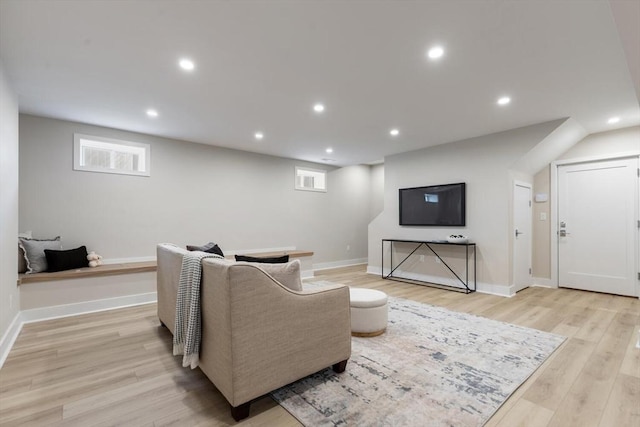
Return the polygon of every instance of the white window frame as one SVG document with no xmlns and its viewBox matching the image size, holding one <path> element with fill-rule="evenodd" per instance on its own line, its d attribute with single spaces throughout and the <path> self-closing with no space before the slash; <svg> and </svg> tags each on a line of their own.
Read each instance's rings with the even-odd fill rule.
<svg viewBox="0 0 640 427">
<path fill-rule="evenodd" d="M 79 171 L 128 175 L 141 176 L 150 176 L 150 144 L 115 139 L 74 133 L 73 169 Z M 82 148 L 88 146 L 93 146 L 98 149 L 102 143 L 104 149 L 113 153 L 117 152 L 132 153 L 140 154 L 140 170 L 134 170 L 118 169 L 114 167 L 106 168 L 83 164 Z"/>
<path fill-rule="evenodd" d="M 296 166 L 295 171 L 294 181 L 296 190 L 318 192 L 327 192 L 327 171 L 323 170 Z M 325 184 L 321 187 L 316 187 L 314 184 L 314 187 L 306 187 L 300 184 L 299 179 L 300 176 L 305 176 L 305 172 L 307 172 L 307 176 L 315 176 L 322 175 L 322 183 Z"/>
</svg>

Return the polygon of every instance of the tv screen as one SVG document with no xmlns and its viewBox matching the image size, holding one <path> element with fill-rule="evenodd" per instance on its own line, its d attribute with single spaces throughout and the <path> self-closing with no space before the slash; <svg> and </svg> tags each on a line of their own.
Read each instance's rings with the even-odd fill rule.
<svg viewBox="0 0 640 427">
<path fill-rule="evenodd" d="M 413 226 L 465 226 L 465 183 L 438 185 L 403 189 L 399 189 L 399 224 Z"/>
</svg>

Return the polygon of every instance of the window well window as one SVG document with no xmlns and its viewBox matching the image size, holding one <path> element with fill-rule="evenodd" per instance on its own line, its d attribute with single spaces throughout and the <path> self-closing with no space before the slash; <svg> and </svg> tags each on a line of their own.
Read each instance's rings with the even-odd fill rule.
<svg viewBox="0 0 640 427">
<path fill-rule="evenodd" d="M 74 170 L 144 176 L 150 176 L 150 146 L 149 144 L 78 134 L 74 134 Z"/>
<path fill-rule="evenodd" d="M 326 172 L 327 171 L 301 167 L 295 167 L 295 189 L 300 190 L 324 192 L 327 192 L 326 177 Z"/>
</svg>

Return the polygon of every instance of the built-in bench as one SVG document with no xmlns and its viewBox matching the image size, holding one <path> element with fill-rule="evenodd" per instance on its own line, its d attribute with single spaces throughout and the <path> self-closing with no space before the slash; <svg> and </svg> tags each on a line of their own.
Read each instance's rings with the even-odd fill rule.
<svg viewBox="0 0 640 427">
<path fill-rule="evenodd" d="M 18 285 L 31 283 L 93 277 L 107 276 L 148 272 L 153 272 L 157 270 L 157 265 L 156 261 L 145 261 L 143 262 L 133 262 L 109 264 L 105 264 L 95 267 L 88 267 L 70 270 L 55 272 L 46 272 L 30 274 L 18 274 Z M 277 257 L 287 255 L 291 258 L 301 258 L 313 256 L 314 252 L 310 251 L 295 250 L 281 251 L 250 253 L 245 255 L 260 258 Z M 226 258 L 233 258 L 233 255 Z"/>
<path fill-rule="evenodd" d="M 25 285 L 20 287 L 20 304 L 23 321 L 34 321 L 132 305 L 148 303 L 156 301 L 156 280 L 157 264 L 155 260 L 106 264 L 92 268 L 88 267 L 57 272 L 47 272 L 18 275 L 18 285 Z M 246 254 L 255 257 L 273 257 L 287 255 L 291 258 L 300 260 L 302 277 L 306 278 L 313 277 L 312 251 L 281 250 L 280 251 L 258 252 L 242 251 Z"/>
<path fill-rule="evenodd" d="M 30 274 L 18 274 L 18 285 L 29 283 L 63 280 L 81 278 L 96 277 L 136 273 L 149 272 L 153 272 L 157 270 L 157 265 L 156 261 L 147 261 L 145 262 L 134 262 L 110 264 L 105 264 L 95 267 L 88 267 L 70 270 L 55 272 L 46 272 Z"/>
</svg>

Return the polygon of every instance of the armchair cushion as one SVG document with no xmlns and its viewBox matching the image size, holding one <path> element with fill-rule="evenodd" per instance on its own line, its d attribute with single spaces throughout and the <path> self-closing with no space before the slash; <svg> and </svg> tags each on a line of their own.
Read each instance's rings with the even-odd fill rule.
<svg viewBox="0 0 640 427">
<path fill-rule="evenodd" d="M 238 264 L 245 264 L 254 265 L 268 274 L 283 285 L 292 290 L 297 291 L 302 291 L 301 274 L 301 266 L 300 261 L 296 259 L 296 260 L 285 264 L 279 263 L 275 264 L 265 263 L 258 263 L 238 262 Z"/>
</svg>

